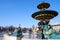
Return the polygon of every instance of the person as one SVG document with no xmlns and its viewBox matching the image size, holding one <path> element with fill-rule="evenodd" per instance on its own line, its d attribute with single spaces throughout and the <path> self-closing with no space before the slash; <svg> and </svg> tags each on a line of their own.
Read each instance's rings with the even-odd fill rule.
<svg viewBox="0 0 60 40">
<path fill-rule="evenodd" d="M 21 27 L 19 27 L 17 31 L 17 40 L 21 40 L 23 36 L 22 33 Z"/>
<path fill-rule="evenodd" d="M 33 40 L 35 37 L 35 27 L 33 26 L 32 30 Z"/>
<path fill-rule="evenodd" d="M 32 30 L 30 27 L 29 32 L 29 38 L 31 38 Z"/>
</svg>

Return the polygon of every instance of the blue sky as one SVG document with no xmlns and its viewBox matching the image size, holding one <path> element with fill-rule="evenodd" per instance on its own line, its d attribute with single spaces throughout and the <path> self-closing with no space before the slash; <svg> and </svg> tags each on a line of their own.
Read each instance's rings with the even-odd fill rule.
<svg viewBox="0 0 60 40">
<path fill-rule="evenodd" d="M 36 26 L 39 21 L 32 18 L 31 15 L 35 12 L 39 11 L 39 9 L 37 9 L 37 5 L 41 3 L 43 1 L 47 2 L 48 4 L 49 2 L 51 6 L 47 9 L 50 10 L 54 10 L 58 12 L 59 14 L 58 16 L 52 19 L 50 23 L 52 24 L 56 22 L 60 22 L 60 6 L 59 3 L 60 5 L 60 0 L 56 1 L 58 0 L 0 0 L 0 26 L 5 26 L 3 27 L 7 26 L 12 25 L 16 27 L 18 27 L 19 24 L 21 24 L 21 27 L 32 27 L 32 25 L 35 25 Z"/>
</svg>

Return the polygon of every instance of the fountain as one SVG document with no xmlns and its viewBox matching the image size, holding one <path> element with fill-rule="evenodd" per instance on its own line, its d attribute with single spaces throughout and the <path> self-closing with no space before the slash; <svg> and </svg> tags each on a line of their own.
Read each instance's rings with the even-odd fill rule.
<svg viewBox="0 0 60 40">
<path fill-rule="evenodd" d="M 53 26 L 49 25 L 50 20 L 57 16 L 58 14 L 58 12 L 53 10 L 45 10 L 50 7 L 50 4 L 45 2 L 43 2 L 36 7 L 41 10 L 32 14 L 32 18 L 37 19 L 35 20 L 39 20 L 38 26 L 39 25 L 42 29 L 42 39 L 55 39 L 60 38 L 56 35 L 56 31 L 51 27 Z"/>
</svg>

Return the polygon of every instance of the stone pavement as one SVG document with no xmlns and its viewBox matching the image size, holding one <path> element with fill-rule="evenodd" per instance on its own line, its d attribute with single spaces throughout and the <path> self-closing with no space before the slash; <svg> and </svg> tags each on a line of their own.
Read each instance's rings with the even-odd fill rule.
<svg viewBox="0 0 60 40">
<path fill-rule="evenodd" d="M 60 40 L 60 39 L 27 39 L 23 38 L 22 40 Z"/>
<path fill-rule="evenodd" d="M 17 40 L 17 37 L 9 36 L 7 34 L 4 34 L 3 40 Z M 33 39 L 33 35 L 32 38 L 29 39 L 29 37 L 28 34 L 24 34 L 24 37 L 22 38 L 22 40 L 42 40 L 42 39 L 37 39 L 37 38 L 35 38 Z M 60 39 L 47 39 L 47 40 L 60 40 Z M 43 39 L 43 40 L 46 40 L 46 39 Z"/>
</svg>

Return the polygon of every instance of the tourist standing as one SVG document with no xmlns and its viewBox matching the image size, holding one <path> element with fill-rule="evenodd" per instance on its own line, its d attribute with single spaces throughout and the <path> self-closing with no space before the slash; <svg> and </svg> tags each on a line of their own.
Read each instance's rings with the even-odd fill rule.
<svg viewBox="0 0 60 40">
<path fill-rule="evenodd" d="M 22 33 L 21 27 L 19 27 L 17 31 L 17 40 L 21 40 L 23 36 Z"/>
<path fill-rule="evenodd" d="M 35 27 L 33 25 L 32 32 L 33 39 L 37 37 L 36 36 L 35 33 L 36 35 L 35 28 Z"/>
<path fill-rule="evenodd" d="M 31 38 L 32 30 L 30 27 L 29 32 L 29 38 Z"/>
</svg>

